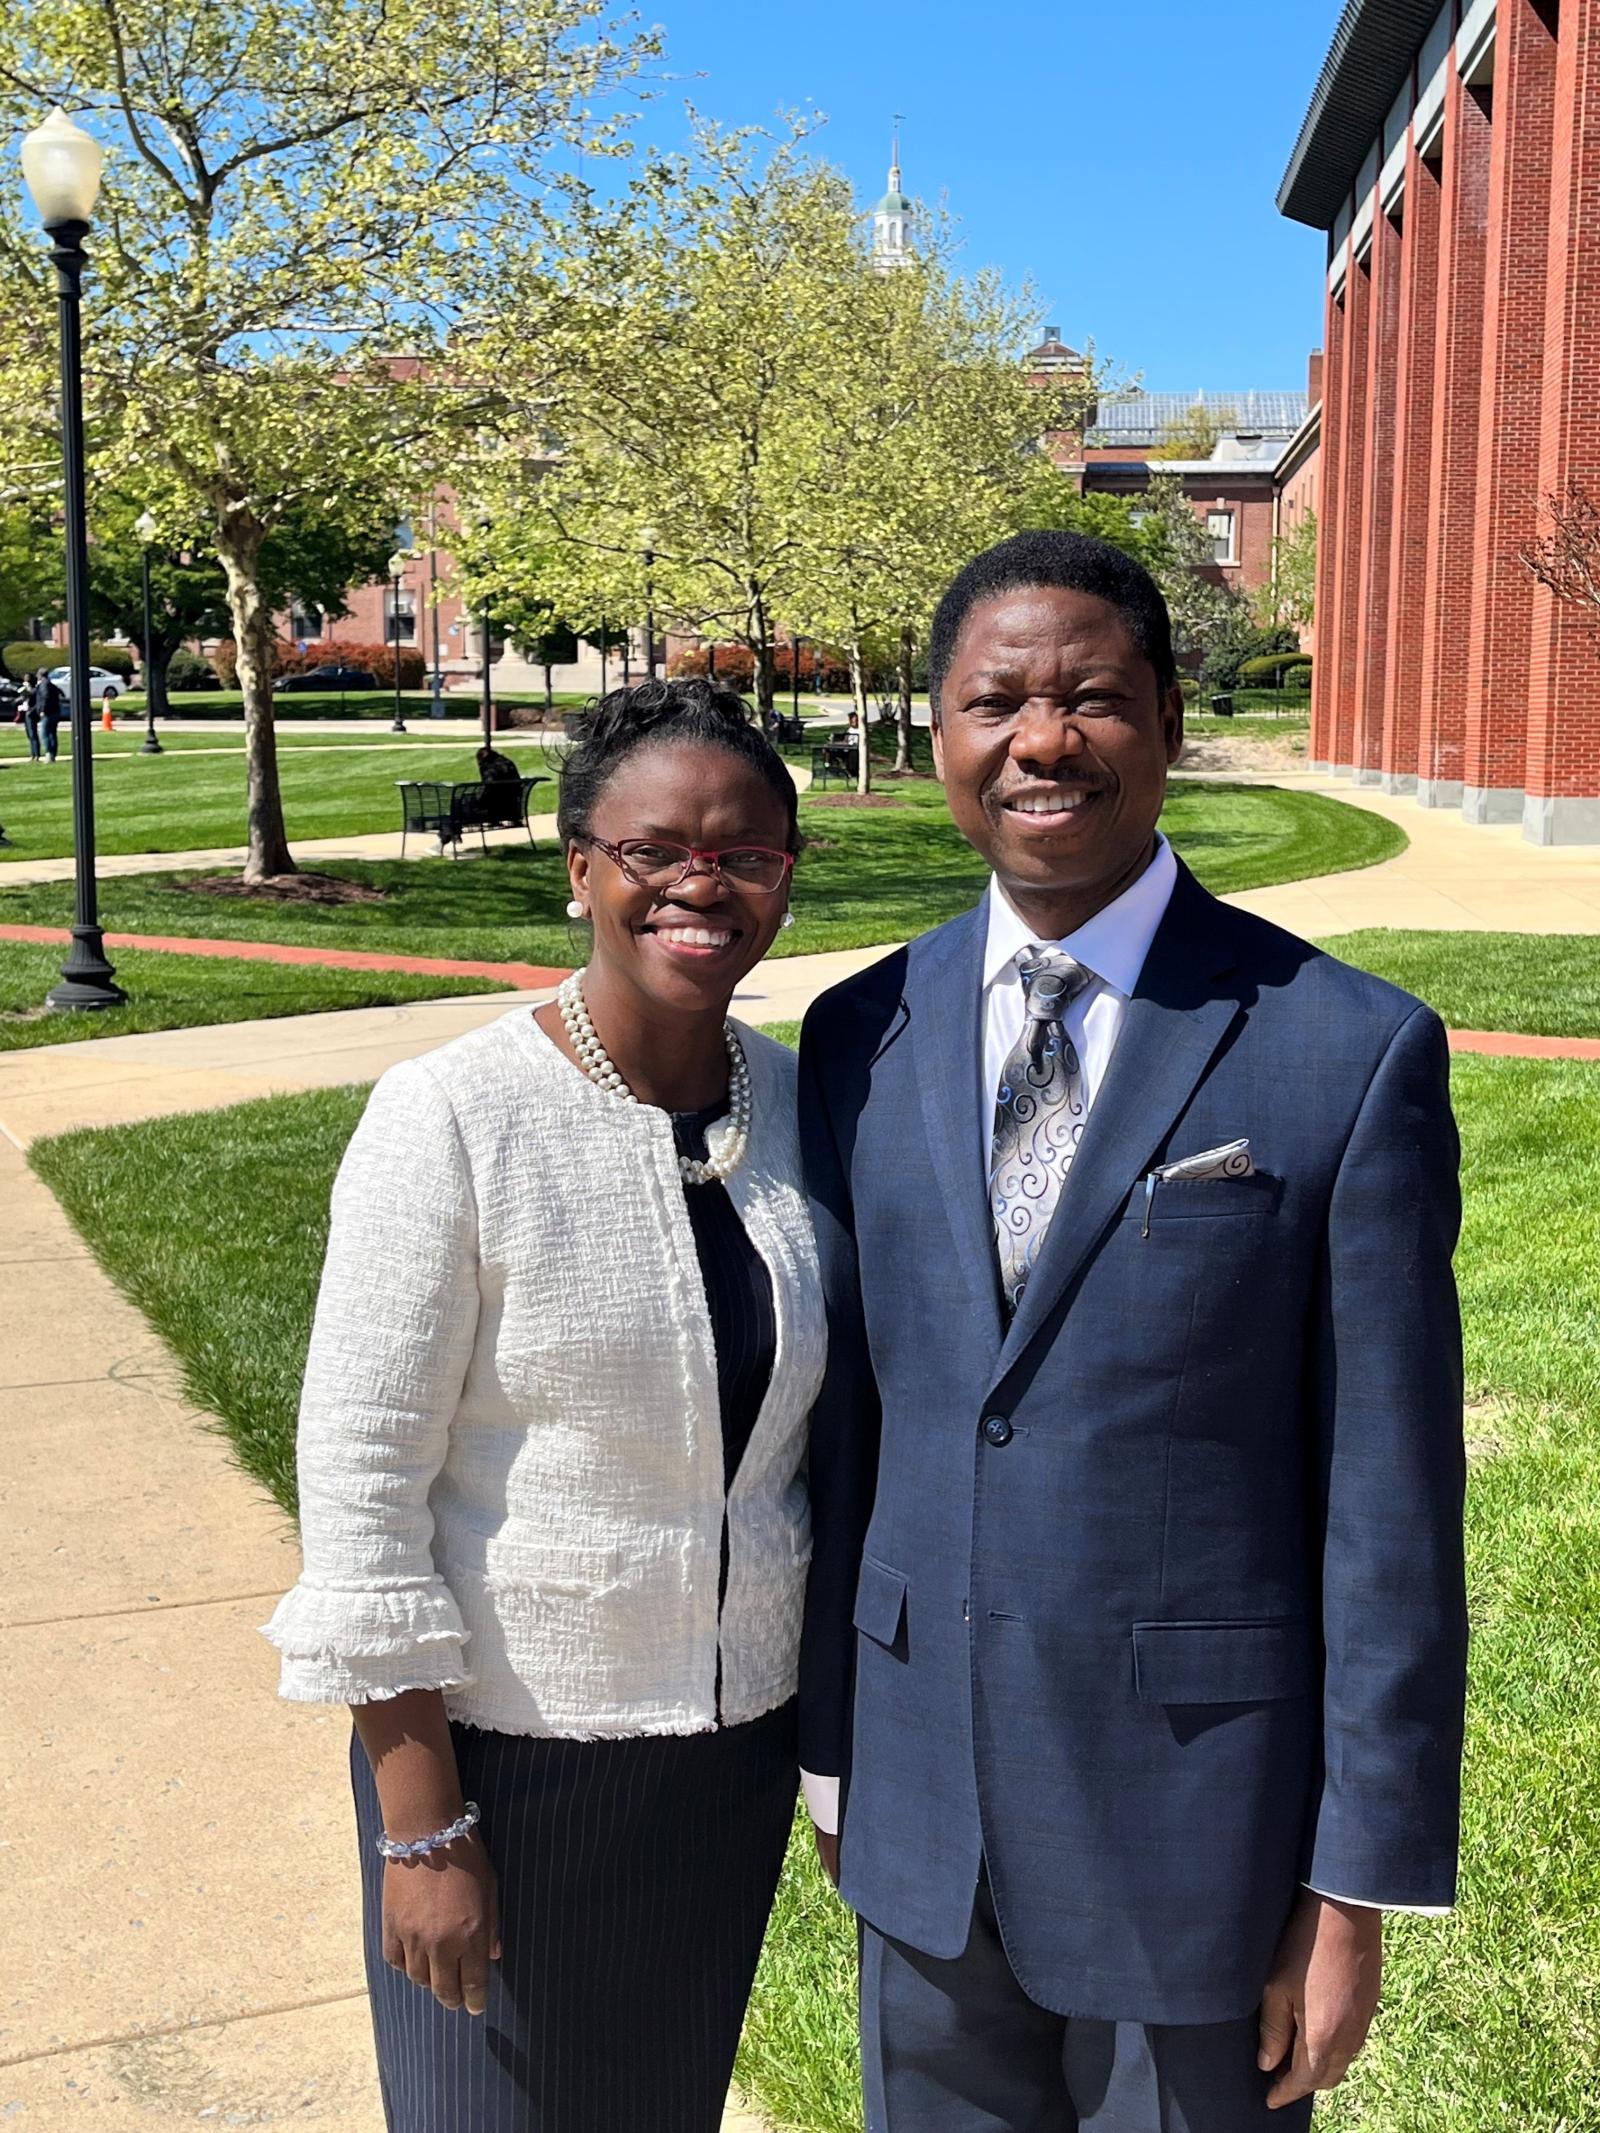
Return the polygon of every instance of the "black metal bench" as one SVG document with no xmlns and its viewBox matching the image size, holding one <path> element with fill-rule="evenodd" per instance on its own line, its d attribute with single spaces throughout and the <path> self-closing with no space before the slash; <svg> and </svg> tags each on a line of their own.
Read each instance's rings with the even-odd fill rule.
<svg viewBox="0 0 1600 2133">
<path fill-rule="evenodd" d="M 848 743 L 836 740 L 813 747 L 811 751 L 812 785 L 825 787 L 831 775 L 846 782 L 856 783 L 859 771 L 858 747 L 853 739 Z"/>
<path fill-rule="evenodd" d="M 537 786 L 552 781 L 545 775 L 448 784 L 422 781 L 397 781 L 403 805 L 402 858 L 411 832 L 432 834 L 457 857 L 464 832 L 477 827 L 482 848 L 487 849 L 486 831 L 490 827 L 522 827 L 527 833 L 530 849 L 535 847 L 529 816 L 530 797 Z"/>
<path fill-rule="evenodd" d="M 805 728 L 802 719 L 797 715 L 792 716 L 779 713 L 776 717 L 775 726 L 775 739 L 778 745 L 803 743 L 805 736 Z"/>
</svg>

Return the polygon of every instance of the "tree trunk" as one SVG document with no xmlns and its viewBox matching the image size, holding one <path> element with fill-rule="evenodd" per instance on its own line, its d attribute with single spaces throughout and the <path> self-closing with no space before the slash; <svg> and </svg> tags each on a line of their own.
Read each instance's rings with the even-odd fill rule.
<svg viewBox="0 0 1600 2133">
<path fill-rule="evenodd" d="M 857 791 L 864 796 L 871 791 L 870 753 L 866 678 L 860 639 L 852 633 L 848 647 L 848 658 L 852 695 L 857 718 L 858 740 Z"/>
<path fill-rule="evenodd" d="M 899 698 L 897 744 L 894 769 L 897 774 L 909 773 L 912 767 L 914 641 L 911 629 L 907 627 L 901 631 L 899 647 Z"/>
<path fill-rule="evenodd" d="M 274 621 L 261 592 L 258 561 L 264 532 L 253 520 L 220 512 L 215 545 L 227 579 L 228 602 L 237 652 L 238 679 L 243 698 L 247 772 L 247 855 L 243 880 L 254 883 L 298 871 L 287 844 L 277 763 L 272 690 Z"/>
<path fill-rule="evenodd" d="M 547 712 L 553 708 L 552 664 L 547 662 L 543 664 L 544 684 L 544 706 Z"/>
<path fill-rule="evenodd" d="M 169 715 L 168 673 L 172 656 L 182 642 L 182 638 L 171 638 L 155 635 L 151 645 L 150 670 L 145 679 L 147 713 L 163 719 Z"/>
<path fill-rule="evenodd" d="M 775 662 L 768 619 L 763 598 L 758 591 L 752 591 L 752 647 L 755 657 L 755 682 L 759 722 L 765 730 L 771 730 L 775 716 Z"/>
</svg>

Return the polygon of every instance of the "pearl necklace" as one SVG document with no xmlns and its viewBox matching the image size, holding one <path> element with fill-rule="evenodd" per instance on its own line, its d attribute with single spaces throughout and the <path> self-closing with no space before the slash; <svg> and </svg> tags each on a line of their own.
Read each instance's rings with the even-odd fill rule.
<svg viewBox="0 0 1600 2133">
<path fill-rule="evenodd" d="M 678 1166 L 684 1182 L 697 1185 L 723 1181 L 737 1169 L 747 1153 L 752 1110 L 751 1081 L 743 1050 L 731 1022 L 723 1027 L 730 1068 L 729 1092 L 731 1125 L 719 1153 L 707 1160 L 678 1155 Z M 577 970 L 561 983 L 556 996 L 563 1025 L 581 1066 L 593 1082 L 630 1103 L 639 1102 L 599 1040 L 585 1004 L 582 981 L 584 973 Z"/>
</svg>

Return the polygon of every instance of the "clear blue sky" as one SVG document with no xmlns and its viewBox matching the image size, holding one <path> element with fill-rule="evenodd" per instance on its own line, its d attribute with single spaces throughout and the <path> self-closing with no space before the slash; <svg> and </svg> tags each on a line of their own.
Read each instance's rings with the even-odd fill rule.
<svg viewBox="0 0 1600 2133">
<path fill-rule="evenodd" d="M 855 178 L 865 204 L 883 190 L 892 112 L 903 111 L 902 162 L 907 191 L 947 205 L 961 221 L 968 260 L 1035 283 L 1043 316 L 1075 344 L 1092 335 L 1102 355 L 1157 390 L 1302 387 L 1308 350 L 1321 341 L 1323 237 L 1277 215 L 1274 198 L 1341 7 L 1338 0 L 1226 0 L 1201 10 L 1174 0 L 1088 7 L 1080 0 L 1042 0 L 1023 9 L 953 0 L 660 0 L 640 11 L 665 29 L 670 76 L 645 119 L 645 134 L 667 146 L 681 140 L 683 97 L 725 124 L 768 122 L 780 108 L 810 105 L 829 117 L 818 148 Z"/>
</svg>

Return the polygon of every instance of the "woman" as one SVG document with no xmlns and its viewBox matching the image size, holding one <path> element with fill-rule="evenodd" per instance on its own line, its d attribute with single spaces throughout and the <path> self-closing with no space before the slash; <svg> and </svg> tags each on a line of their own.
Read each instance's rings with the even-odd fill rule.
<svg viewBox="0 0 1600 2133">
<path fill-rule="evenodd" d="M 289 1697 L 349 1702 L 369 1984 L 390 2133 L 714 2133 L 796 1797 L 793 1689 L 810 1524 L 802 1475 L 806 1415 L 820 1380 L 825 1339 L 813 1237 L 797 1177 L 793 1060 L 781 1046 L 725 1020 L 733 992 L 785 924 L 797 836 L 793 780 L 736 695 L 693 680 L 613 692 L 594 709 L 565 764 L 559 811 L 576 916 L 593 923 L 591 960 L 546 1008 L 516 1011 L 381 1078 L 342 1165 L 304 1391 L 298 1450 L 305 1573 L 269 1624 Z"/>
</svg>

